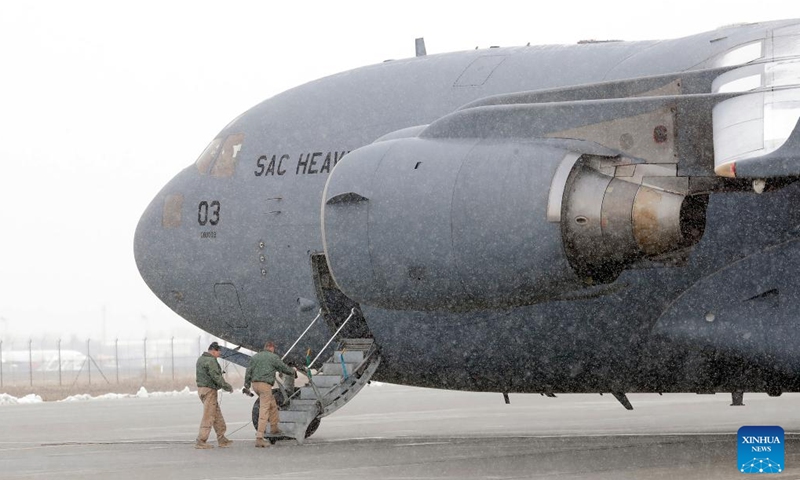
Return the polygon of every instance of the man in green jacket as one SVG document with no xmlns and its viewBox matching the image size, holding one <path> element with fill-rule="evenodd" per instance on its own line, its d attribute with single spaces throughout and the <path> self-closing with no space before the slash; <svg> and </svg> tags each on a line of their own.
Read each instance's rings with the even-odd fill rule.
<svg viewBox="0 0 800 480">
<path fill-rule="evenodd" d="M 227 447 L 233 442 L 225 437 L 226 424 L 221 412 L 218 401 L 218 390 L 222 389 L 229 392 L 233 391 L 232 386 L 223 378 L 221 368 L 217 360 L 221 353 L 217 342 L 213 342 L 208 346 L 208 351 L 203 353 L 198 359 L 196 365 L 196 382 L 200 399 L 203 404 L 203 414 L 197 439 L 194 448 L 203 449 L 214 448 L 206 443 L 213 425 L 216 434 L 219 447 Z"/>
<path fill-rule="evenodd" d="M 275 372 L 281 372 L 294 378 L 296 372 L 286 365 L 279 356 L 274 353 L 275 345 L 271 340 L 265 343 L 265 350 L 252 356 L 245 374 L 244 391 L 249 391 L 251 384 L 260 401 L 258 424 L 255 447 L 263 448 L 268 445 L 264 440 L 267 420 L 269 420 L 271 434 L 276 435 L 283 433 L 278 429 L 279 418 L 277 405 L 272 393 L 272 387 L 275 381 Z"/>
</svg>

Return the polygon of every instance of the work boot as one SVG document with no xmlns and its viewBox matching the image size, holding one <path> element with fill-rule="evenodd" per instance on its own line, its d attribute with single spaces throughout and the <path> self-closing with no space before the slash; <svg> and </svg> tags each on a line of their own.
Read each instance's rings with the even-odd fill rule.
<svg viewBox="0 0 800 480">
<path fill-rule="evenodd" d="M 194 446 L 195 449 L 210 449 L 214 448 L 213 445 L 208 444 L 206 441 L 203 441 L 197 440 Z"/>
<path fill-rule="evenodd" d="M 275 436 L 282 435 L 285 433 L 277 427 L 270 429 L 270 434 Z"/>
<path fill-rule="evenodd" d="M 256 438 L 255 445 L 256 448 L 264 448 L 268 447 L 268 443 L 262 438 Z"/>
<path fill-rule="evenodd" d="M 226 437 L 222 436 L 223 437 L 218 438 L 218 446 L 221 448 L 225 448 L 230 446 L 230 445 L 234 442 Z"/>
</svg>

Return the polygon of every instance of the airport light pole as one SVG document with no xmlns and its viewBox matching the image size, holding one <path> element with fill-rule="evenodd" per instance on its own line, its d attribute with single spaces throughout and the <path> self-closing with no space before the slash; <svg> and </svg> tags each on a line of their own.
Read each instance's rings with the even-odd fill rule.
<svg viewBox="0 0 800 480">
<path fill-rule="evenodd" d="M 62 368 L 61 347 L 61 339 L 59 338 L 57 342 L 58 354 L 58 364 L 59 386 L 62 386 Z"/>
<path fill-rule="evenodd" d="M 29 338 L 29 381 L 31 388 L 33 383 L 32 354 L 32 339 Z"/>
<path fill-rule="evenodd" d="M 174 336 L 172 336 L 171 339 L 171 368 L 172 382 L 174 383 L 175 379 L 174 358 Z"/>
<path fill-rule="evenodd" d="M 148 382 L 147 381 L 147 339 L 145 336 L 144 341 L 144 383 Z"/>
<path fill-rule="evenodd" d="M 115 358 L 116 378 L 116 383 L 119 384 L 119 364 L 118 343 L 118 338 L 115 338 Z"/>
<path fill-rule="evenodd" d="M 2 346 L 4 340 L 0 339 L 0 387 L 3 387 L 3 364 L 2 357 L 3 359 L 2 350 Z M 0 321 L 3 325 L 3 338 L 7 337 L 7 324 L 8 320 L 4 317 L 0 317 Z"/>
<path fill-rule="evenodd" d="M 87 339 L 87 365 L 88 383 L 90 387 L 91 385 L 91 365 L 90 344 L 90 339 Z"/>
</svg>

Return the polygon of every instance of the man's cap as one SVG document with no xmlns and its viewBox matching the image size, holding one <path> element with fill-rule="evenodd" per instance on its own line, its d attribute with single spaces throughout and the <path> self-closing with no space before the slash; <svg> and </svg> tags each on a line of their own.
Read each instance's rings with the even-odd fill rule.
<svg viewBox="0 0 800 480">
<path fill-rule="evenodd" d="M 218 344 L 219 343 L 215 341 L 211 343 L 208 348 L 209 351 L 214 350 L 219 351 L 220 349 L 220 345 Z"/>
</svg>

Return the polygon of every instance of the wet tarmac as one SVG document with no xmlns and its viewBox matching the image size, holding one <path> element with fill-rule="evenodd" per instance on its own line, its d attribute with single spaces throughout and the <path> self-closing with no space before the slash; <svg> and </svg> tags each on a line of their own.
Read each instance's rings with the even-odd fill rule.
<svg viewBox="0 0 800 480">
<path fill-rule="evenodd" d="M 743 425 L 781 425 L 786 431 L 786 472 L 768 478 L 800 478 L 800 421 L 795 413 L 800 404 L 800 394 L 787 394 L 775 399 L 762 394 L 745 394 L 745 407 L 730 407 L 730 395 L 629 395 L 635 410 L 627 411 L 610 395 L 560 395 L 556 398 L 511 394 L 511 405 L 504 404 L 502 395 L 453 392 L 374 384 L 363 390 L 352 402 L 322 421 L 320 428 L 303 446 L 286 440 L 266 449 L 254 449 L 254 431 L 249 419 L 252 400 L 238 393 L 222 395 L 222 407 L 234 445 L 228 449 L 196 450 L 192 447 L 201 414 L 201 404 L 195 395 L 155 398 L 135 398 L 0 406 L 0 479 L 222 479 L 442 479 L 550 479 L 704 479 L 743 478 L 737 469 L 736 432 Z"/>
</svg>

